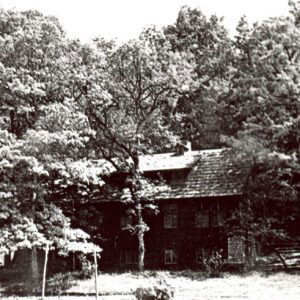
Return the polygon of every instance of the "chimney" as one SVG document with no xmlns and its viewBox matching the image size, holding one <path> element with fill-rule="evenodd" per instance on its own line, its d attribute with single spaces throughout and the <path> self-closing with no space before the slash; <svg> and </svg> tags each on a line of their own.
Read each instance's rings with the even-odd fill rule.
<svg viewBox="0 0 300 300">
<path fill-rule="evenodd" d="M 190 141 L 186 141 L 184 142 L 180 142 L 176 144 L 175 149 L 175 155 L 177 156 L 184 155 L 186 151 L 187 152 L 190 152 L 192 150 L 191 143 Z"/>
</svg>

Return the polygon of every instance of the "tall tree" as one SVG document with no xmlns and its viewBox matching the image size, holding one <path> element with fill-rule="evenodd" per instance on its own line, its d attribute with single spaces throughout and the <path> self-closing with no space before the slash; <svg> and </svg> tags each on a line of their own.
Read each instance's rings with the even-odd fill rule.
<svg viewBox="0 0 300 300">
<path fill-rule="evenodd" d="M 38 117 L 39 107 L 48 103 L 63 100 L 65 95 L 64 90 L 66 86 L 64 79 L 64 55 L 66 50 L 64 46 L 66 41 L 64 34 L 57 20 L 52 17 L 46 17 L 35 11 L 18 12 L 14 11 L 6 11 L 2 9 L 0 12 L 0 34 L 1 38 L 0 65 L 1 79 L 0 83 L 1 99 L 1 114 L 6 116 L 7 129 L 19 138 L 26 130 L 32 126 Z"/>
<path fill-rule="evenodd" d="M 1 96 L 0 139 L 0 194 L 1 202 L 0 206 L 1 238 L 0 246 L 1 252 L 5 252 L 27 247 L 32 249 L 32 273 L 34 281 L 38 279 L 38 267 L 36 257 L 36 248 L 44 245 L 49 242 L 61 250 L 75 250 L 76 245 L 84 251 L 92 246 L 87 243 L 88 235 L 79 230 L 73 230 L 69 219 L 65 218 L 57 197 L 52 197 L 54 184 L 61 178 L 68 179 L 72 178 L 71 174 L 67 172 L 67 166 L 81 160 L 84 155 L 84 148 L 88 140 L 89 131 L 88 122 L 72 102 L 72 82 L 68 81 L 68 74 L 73 73 L 72 63 L 66 64 L 66 61 L 72 61 L 68 51 L 74 43 L 67 40 L 57 20 L 34 11 L 20 12 L 0 10 L 0 27 L 0 70 L 1 74 L 0 85 Z M 86 176 L 84 170 L 81 175 Z"/>
<path fill-rule="evenodd" d="M 249 28 L 243 18 L 239 25 L 236 41 L 235 74 L 232 79 L 230 91 L 227 98 L 224 98 L 223 113 L 226 119 L 227 129 L 235 138 L 233 145 L 238 146 L 250 161 L 252 171 L 246 193 L 246 202 L 243 213 L 239 213 L 239 225 L 254 235 L 266 246 L 274 250 L 277 243 L 296 239 L 296 233 L 293 229 L 299 220 L 299 172 L 300 168 L 299 159 L 299 115 L 300 111 L 299 96 L 299 68 L 300 50 L 299 46 L 300 32 L 296 19 L 289 17 L 267 19 L 260 25 L 255 24 L 253 28 Z"/>
<path fill-rule="evenodd" d="M 227 31 L 224 27 L 221 19 L 214 15 L 208 18 L 198 9 L 192 9 L 188 7 L 183 7 L 179 13 L 175 24 L 167 26 L 164 30 L 166 37 L 171 44 L 174 51 L 185 52 L 190 54 L 197 76 L 197 88 L 192 90 L 191 92 L 180 99 L 175 110 L 182 117 L 177 121 L 172 124 L 184 138 L 192 141 L 195 148 L 202 149 L 222 146 L 220 138 L 221 132 L 217 111 L 219 100 L 228 90 L 230 77 L 230 67 L 233 55 L 233 48 Z"/>
<path fill-rule="evenodd" d="M 110 169 L 125 175 L 124 191 L 129 191 L 132 211 L 136 217 L 136 224 L 133 229 L 137 233 L 139 245 L 139 269 L 144 270 L 144 258 L 145 252 L 144 235 L 148 228 L 143 219 L 144 202 L 150 199 L 145 190 L 149 191 L 152 196 L 155 189 L 143 176 L 140 166 L 140 154 L 157 152 L 170 147 L 174 142 L 176 137 L 170 130 L 170 121 L 179 96 L 185 94 L 194 83 L 194 75 L 193 68 L 189 62 L 188 55 L 172 51 L 171 46 L 162 32 L 152 29 L 144 31 L 138 41 L 132 41 L 118 47 L 100 40 L 96 41 L 97 50 L 94 54 L 90 52 L 89 56 L 84 58 L 87 63 L 85 81 L 82 85 L 82 92 L 85 96 L 81 104 L 84 108 L 92 128 L 95 132 L 94 145 L 95 151 L 109 163 Z M 83 51 L 85 56 L 87 51 Z"/>
</svg>

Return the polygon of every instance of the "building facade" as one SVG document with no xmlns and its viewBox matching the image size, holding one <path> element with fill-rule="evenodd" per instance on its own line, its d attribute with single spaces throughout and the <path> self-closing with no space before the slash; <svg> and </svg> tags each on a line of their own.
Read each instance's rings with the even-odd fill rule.
<svg viewBox="0 0 300 300">
<path fill-rule="evenodd" d="M 239 208 L 245 182 L 245 170 L 235 165 L 233 151 L 226 149 L 220 149 L 200 151 L 192 151 L 187 148 L 171 153 L 149 155 L 140 157 L 140 164 L 143 175 L 152 179 L 161 178 L 168 188 L 155 195 L 153 201 L 157 206 L 158 214 L 144 212 L 144 219 L 150 230 L 145 233 L 145 267 L 149 269 L 154 268 L 198 268 L 204 260 L 217 250 L 229 262 L 242 262 L 245 255 L 245 247 L 242 238 L 228 235 L 224 229 L 225 222 L 232 212 Z M 138 257 L 138 243 L 136 234 L 129 230 L 135 221 L 135 217 L 128 212 L 129 206 L 122 201 L 102 199 L 93 203 L 95 210 L 99 211 L 98 225 L 101 238 L 99 244 L 103 250 L 100 264 L 102 268 L 131 269 L 137 267 Z M 116 178 L 123 174 L 115 174 Z"/>
</svg>

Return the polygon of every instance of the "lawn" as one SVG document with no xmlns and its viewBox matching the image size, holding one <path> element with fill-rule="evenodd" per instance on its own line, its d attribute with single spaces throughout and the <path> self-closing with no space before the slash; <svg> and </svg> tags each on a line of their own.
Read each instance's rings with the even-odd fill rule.
<svg viewBox="0 0 300 300">
<path fill-rule="evenodd" d="M 192 299 L 215 300 L 221 299 L 236 300 L 248 299 L 255 300 L 291 300 L 300 299 L 300 274 L 294 274 L 276 273 L 267 276 L 261 273 L 253 273 L 246 275 L 239 275 L 227 274 L 222 278 L 218 278 L 204 279 L 199 273 L 193 272 L 158 272 L 156 273 L 165 278 L 168 283 L 176 288 L 175 299 L 194 300 Z M 141 274 L 127 272 L 119 274 L 100 274 L 98 279 L 99 293 L 102 295 L 115 295 L 113 296 L 100 296 L 98 300 L 130 300 L 135 298 L 131 295 L 133 290 L 141 286 L 145 287 L 150 285 L 157 280 L 154 272 L 145 272 Z M 75 285 L 67 291 L 71 294 L 87 294 L 87 297 L 70 296 L 66 297 L 59 297 L 63 300 L 67 300 L 96 299 L 90 294 L 94 292 L 94 278 L 87 280 L 77 281 Z M 2 298 L 2 300 L 16 300 L 21 298 L 14 297 Z M 49 300 L 59 299 L 57 297 L 48 297 Z M 33 297 L 29 297 L 25 300 L 37 299 Z"/>
<path fill-rule="evenodd" d="M 160 276 L 164 277 L 168 283 L 175 287 L 175 291 L 176 299 L 204 299 L 208 300 L 213 299 L 251 299 L 251 300 L 300 299 L 300 274 L 292 274 L 278 273 L 267 276 L 261 273 L 253 273 L 245 276 L 229 274 L 225 275 L 224 278 L 213 278 L 205 280 L 195 272 L 178 272 L 174 273 L 166 272 L 159 272 Z M 146 272 L 140 275 L 128 273 L 118 274 L 106 274 L 100 275 L 99 282 L 99 289 L 101 294 L 114 294 L 116 291 L 121 294 L 129 294 L 139 286 L 148 286 L 156 280 L 152 273 Z M 94 281 L 92 279 L 79 282 L 73 287 L 69 289 L 69 292 L 92 292 L 94 288 Z"/>
</svg>

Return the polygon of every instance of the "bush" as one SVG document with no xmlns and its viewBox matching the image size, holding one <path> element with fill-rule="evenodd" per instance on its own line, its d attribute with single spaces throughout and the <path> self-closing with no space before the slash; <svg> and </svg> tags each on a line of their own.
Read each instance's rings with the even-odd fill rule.
<svg viewBox="0 0 300 300">
<path fill-rule="evenodd" d="M 78 274 L 75 272 L 67 272 L 65 273 L 58 273 L 54 275 L 48 280 L 46 284 L 47 292 L 53 295 L 59 295 L 66 290 L 73 286 L 75 281 Z"/>
<path fill-rule="evenodd" d="M 222 256 L 222 252 L 220 249 L 219 251 L 217 250 L 218 251 L 213 251 L 210 257 L 206 258 L 203 258 L 203 265 L 208 277 L 222 277 L 222 273 L 224 268 L 224 260 Z"/>
<path fill-rule="evenodd" d="M 140 287 L 135 290 L 134 294 L 137 300 L 168 300 L 173 299 L 175 290 L 172 286 L 168 284 L 165 280 L 165 279 L 160 278 L 158 282 L 149 287 Z"/>
<path fill-rule="evenodd" d="M 91 278 L 94 274 L 94 270 L 92 262 L 91 262 L 85 254 L 81 254 L 79 257 L 80 267 L 81 271 L 79 272 L 78 277 L 80 279 L 86 279 Z"/>
</svg>

